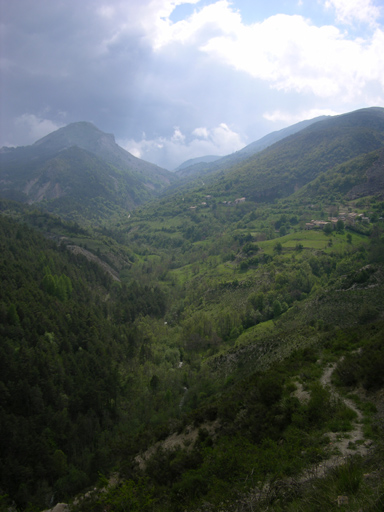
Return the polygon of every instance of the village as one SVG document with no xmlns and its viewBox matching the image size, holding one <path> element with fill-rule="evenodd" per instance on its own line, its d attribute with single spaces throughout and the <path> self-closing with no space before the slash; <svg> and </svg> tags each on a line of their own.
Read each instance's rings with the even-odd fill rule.
<svg viewBox="0 0 384 512">
<path fill-rule="evenodd" d="M 233 201 L 223 201 L 222 204 L 224 204 L 228 206 L 232 205 L 236 205 L 242 203 L 244 203 L 246 200 L 245 196 L 241 198 L 238 198 Z M 209 206 L 208 205 L 206 201 L 200 203 L 200 206 L 207 207 L 205 206 Z M 196 210 L 197 208 L 197 206 L 193 206 L 189 207 L 189 210 Z M 207 194 L 206 199 L 208 199 L 208 200 L 212 198 L 212 196 Z"/>
<path fill-rule="evenodd" d="M 364 222 L 369 223 L 369 217 L 363 216 L 365 215 L 361 213 L 359 214 L 355 212 L 340 212 L 337 217 L 329 217 L 327 221 L 321 220 L 312 220 L 305 224 L 305 229 L 309 230 L 314 229 L 323 229 L 327 224 L 331 224 L 335 227 L 338 221 L 342 221 L 347 226 L 354 226 L 358 222 Z"/>
</svg>

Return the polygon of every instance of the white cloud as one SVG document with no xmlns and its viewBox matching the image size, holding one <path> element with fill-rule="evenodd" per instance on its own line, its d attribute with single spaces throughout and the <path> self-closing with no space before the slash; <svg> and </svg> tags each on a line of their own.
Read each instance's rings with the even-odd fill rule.
<svg viewBox="0 0 384 512">
<path fill-rule="evenodd" d="M 172 43 L 187 44 L 195 46 L 216 62 L 220 62 L 270 84 L 276 90 L 311 94 L 321 98 L 336 98 L 345 103 L 360 100 L 367 94 L 364 90 L 372 81 L 383 85 L 384 73 L 383 31 L 378 27 L 365 39 L 358 37 L 354 38 L 332 25 L 316 26 L 309 20 L 299 15 L 277 14 L 266 19 L 262 22 L 249 25 L 244 24 L 240 15 L 227 0 L 220 0 L 193 13 L 189 18 L 172 24 L 168 18 L 161 21 L 153 38 L 154 49 L 159 50 Z M 379 16 L 379 9 L 373 5 L 371 0 L 326 0 L 326 6 L 335 8 L 338 18 L 345 20 L 356 19 L 370 23 Z"/>
<path fill-rule="evenodd" d="M 335 10 L 337 21 L 347 24 L 352 24 L 356 22 L 366 23 L 370 25 L 375 25 L 381 14 L 380 9 L 370 0 L 325 0 L 325 7 L 329 9 L 332 8 Z"/>
<path fill-rule="evenodd" d="M 377 28 L 369 42 L 362 39 L 349 39 L 334 26 L 316 27 L 301 16 L 291 16 L 279 14 L 271 17 L 261 23 L 250 26 L 243 26 L 241 31 L 237 32 L 236 37 L 224 35 L 210 39 L 201 49 L 215 59 L 219 60 L 240 71 L 246 72 L 256 78 L 268 81 L 272 87 L 278 90 L 311 93 L 321 98 L 339 97 L 343 102 L 355 100 L 362 95 L 364 87 L 371 81 L 383 83 L 384 71 L 384 53 L 379 51 L 382 46 L 384 33 Z"/>
<path fill-rule="evenodd" d="M 195 128 L 197 129 L 193 130 L 192 134 L 199 138 L 208 139 L 209 135 L 207 128 L 203 127 L 199 127 L 201 128 Z"/>
<path fill-rule="evenodd" d="M 192 44 L 197 42 L 200 37 L 208 37 L 218 29 L 226 34 L 235 34 L 241 27 L 241 17 L 239 13 L 232 10 L 227 0 L 220 0 L 204 7 L 200 10 L 195 12 L 187 19 L 172 24 L 168 18 L 161 18 L 156 25 L 156 32 L 154 35 L 154 47 L 158 50 L 167 44 L 176 42 Z M 183 4 L 188 2 L 179 2 Z M 193 4 L 198 2 L 189 2 Z M 168 17 L 172 11 L 170 10 Z"/>
<path fill-rule="evenodd" d="M 131 140 L 123 141 L 119 141 L 119 144 L 135 156 L 150 161 L 155 161 L 159 165 L 170 169 L 174 169 L 183 162 L 192 158 L 208 155 L 213 155 L 224 156 L 245 147 L 245 143 L 239 134 L 229 128 L 225 123 L 221 123 L 220 125 L 211 129 L 204 127 L 200 127 L 193 130 L 189 136 L 184 135 L 179 128 L 175 128 L 173 134 L 169 137 L 160 137 L 149 140 L 144 135 L 140 141 Z"/>
<path fill-rule="evenodd" d="M 285 112 L 280 110 L 276 110 L 272 112 L 267 112 L 263 114 L 263 118 L 269 121 L 276 122 L 282 122 L 287 124 L 287 125 L 296 123 L 301 121 L 306 120 L 312 119 L 321 116 L 332 116 L 340 114 L 344 112 L 337 112 L 331 109 L 311 109 L 307 110 L 293 113 L 289 112 Z"/>
<path fill-rule="evenodd" d="M 174 130 L 174 132 L 171 138 L 172 141 L 176 143 L 184 143 L 185 139 L 185 137 L 182 133 L 178 127 L 177 126 Z"/>
<path fill-rule="evenodd" d="M 48 119 L 43 118 L 35 115 L 26 113 L 20 116 L 15 119 L 14 124 L 17 133 L 19 137 L 22 136 L 24 141 L 25 139 L 29 145 L 43 137 L 65 125 L 63 124 L 59 124 Z M 16 145 L 18 142 L 16 140 Z"/>
</svg>

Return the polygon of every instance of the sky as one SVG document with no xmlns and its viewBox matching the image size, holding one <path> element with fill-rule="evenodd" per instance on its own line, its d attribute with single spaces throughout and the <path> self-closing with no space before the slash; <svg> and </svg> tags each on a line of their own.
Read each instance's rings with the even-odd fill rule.
<svg viewBox="0 0 384 512">
<path fill-rule="evenodd" d="M 32 0 L 0 0 L 0 146 L 28 145 L 49 133 L 72 122 L 89 121 L 105 132 L 114 134 L 117 143 L 136 156 L 171 170 L 189 159 L 206 155 L 226 155 L 238 150 L 267 134 L 303 120 L 322 115 L 335 115 L 371 106 L 384 106 L 384 0 Z"/>
</svg>

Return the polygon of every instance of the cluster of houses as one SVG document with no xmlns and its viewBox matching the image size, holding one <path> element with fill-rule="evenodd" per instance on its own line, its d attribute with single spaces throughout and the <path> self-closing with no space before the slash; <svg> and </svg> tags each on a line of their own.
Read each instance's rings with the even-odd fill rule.
<svg viewBox="0 0 384 512">
<path fill-rule="evenodd" d="M 229 206 L 233 204 L 237 204 L 244 203 L 246 200 L 245 196 L 241 198 L 236 199 L 233 201 L 223 201 L 223 204 Z M 199 206 L 208 206 L 206 201 L 205 201 L 201 203 L 200 204 Z M 197 208 L 197 206 L 192 206 L 188 208 L 191 210 L 196 210 Z M 208 199 L 208 200 L 212 198 L 212 196 L 207 194 L 206 199 Z"/>
<path fill-rule="evenodd" d="M 246 198 L 244 197 L 236 199 L 232 202 L 233 201 L 223 201 L 223 204 L 227 205 L 236 204 L 244 203 L 246 200 Z"/>
<path fill-rule="evenodd" d="M 319 220 L 313 220 L 305 224 L 305 229 L 323 229 L 326 224 L 330 224 L 335 225 L 340 219 L 347 225 L 355 225 L 356 221 L 362 221 L 369 222 L 369 218 L 362 214 L 358 214 L 354 212 L 346 213 L 341 211 L 337 217 L 329 217 L 327 221 Z"/>
</svg>

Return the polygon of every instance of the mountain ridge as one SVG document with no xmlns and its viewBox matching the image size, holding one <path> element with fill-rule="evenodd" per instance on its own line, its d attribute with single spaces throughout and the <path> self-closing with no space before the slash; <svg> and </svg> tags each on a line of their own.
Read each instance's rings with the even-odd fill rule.
<svg viewBox="0 0 384 512">
<path fill-rule="evenodd" d="M 319 121 L 277 142 L 226 171 L 220 170 L 205 176 L 206 186 L 212 186 L 212 191 L 221 196 L 228 195 L 229 190 L 238 197 L 245 196 L 255 201 L 288 196 L 326 171 L 357 157 L 380 149 L 384 144 L 384 108 L 374 107 L 369 109 L 364 109 Z"/>
<path fill-rule="evenodd" d="M 70 124 L 51 133 L 31 145 L 18 148 L 3 148 L 0 154 L 0 192 L 3 197 L 28 203 L 43 202 L 48 211 L 53 211 L 69 218 L 73 216 L 72 212 L 77 210 L 87 217 L 86 209 L 96 208 L 100 210 L 100 216 L 109 215 L 105 206 L 108 202 L 126 210 L 131 210 L 143 202 L 148 201 L 178 178 L 171 172 L 137 158 L 116 144 L 114 136 L 103 132 L 91 123 L 80 122 Z M 94 221 L 96 215 L 90 214 Z"/>
<path fill-rule="evenodd" d="M 184 177 L 188 176 L 192 176 L 201 172 L 204 174 L 224 170 L 236 165 L 282 139 L 299 131 L 317 122 L 327 118 L 330 116 L 319 116 L 312 119 L 302 121 L 277 131 L 272 132 L 253 142 L 241 149 L 231 154 L 222 157 L 218 157 L 215 161 L 211 162 L 203 160 L 206 157 L 201 157 L 202 162 L 194 162 L 190 165 L 186 165 L 189 161 L 184 162 L 175 170 L 179 175 Z"/>
</svg>

